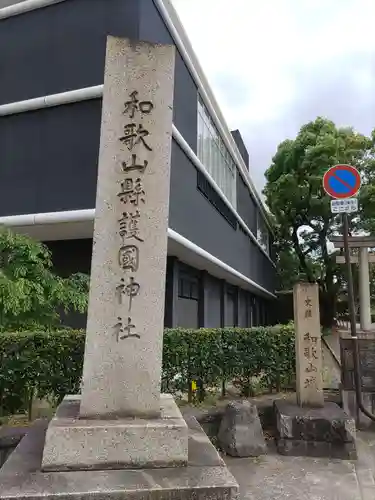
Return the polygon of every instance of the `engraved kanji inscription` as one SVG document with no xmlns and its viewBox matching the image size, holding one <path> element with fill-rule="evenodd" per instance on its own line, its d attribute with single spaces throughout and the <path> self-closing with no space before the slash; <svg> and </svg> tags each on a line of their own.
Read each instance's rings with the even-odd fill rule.
<svg viewBox="0 0 375 500">
<path fill-rule="evenodd" d="M 137 155 L 132 153 L 132 157 L 131 162 L 122 162 L 122 170 L 127 173 L 127 172 L 137 170 L 141 172 L 143 174 L 148 165 L 148 161 L 146 160 L 140 163 L 137 163 Z"/>
<path fill-rule="evenodd" d="M 134 206 L 138 206 L 140 202 L 145 203 L 145 192 L 143 188 L 143 184 L 140 178 L 135 179 L 128 178 L 121 182 L 121 190 L 118 194 L 119 200 L 125 204 L 130 203 L 134 205 Z"/>
<path fill-rule="evenodd" d="M 116 294 L 120 305 L 122 304 L 122 300 L 124 295 L 129 297 L 129 305 L 128 310 L 131 311 L 132 303 L 132 299 L 138 295 L 140 291 L 140 284 L 135 281 L 134 277 L 130 277 L 128 285 L 125 282 L 126 279 L 122 278 L 120 284 L 116 288 Z"/>
<path fill-rule="evenodd" d="M 150 114 L 153 108 L 153 103 L 150 101 L 139 101 L 138 97 L 138 91 L 134 91 L 130 93 L 130 101 L 125 102 L 123 114 L 129 114 L 130 118 L 134 118 L 136 111 L 138 111 L 142 114 Z"/>
<path fill-rule="evenodd" d="M 307 307 L 311 308 L 312 306 L 312 302 L 311 298 L 306 297 L 308 298 L 305 299 L 305 303 L 306 307 Z"/>
<path fill-rule="evenodd" d="M 133 333 L 132 331 L 135 327 L 130 317 L 127 318 L 127 324 L 124 325 L 121 317 L 117 317 L 118 322 L 114 325 L 114 332 L 116 339 L 117 343 L 119 340 L 123 340 L 130 337 L 135 337 L 139 339 L 140 339 L 140 335 L 137 333 Z"/>
<path fill-rule="evenodd" d="M 313 387 L 316 387 L 317 383 L 317 380 L 315 376 L 313 376 L 305 379 L 304 386 L 305 390 L 307 388 Z"/>
<path fill-rule="evenodd" d="M 310 309 L 306 309 L 305 312 L 305 316 L 306 320 L 308 318 L 312 318 L 312 310 Z"/>
<path fill-rule="evenodd" d="M 304 335 L 303 340 L 305 341 L 309 341 L 310 339 L 310 333 L 308 332 Z"/>
<path fill-rule="evenodd" d="M 304 356 L 308 359 L 312 358 L 311 357 L 310 353 L 310 349 L 309 347 L 305 347 L 304 350 Z"/>
<path fill-rule="evenodd" d="M 305 370 L 306 373 L 313 372 L 317 372 L 317 367 L 311 362 L 309 362 L 309 363 Z"/>
<path fill-rule="evenodd" d="M 144 241 L 140 236 L 140 231 L 139 224 L 141 215 L 139 210 L 136 210 L 134 213 L 130 212 L 123 212 L 121 220 L 119 219 L 120 226 L 119 235 L 124 239 L 131 239 L 133 238 L 140 242 Z"/>
<path fill-rule="evenodd" d="M 145 139 L 150 133 L 144 128 L 142 124 L 131 123 L 124 126 L 124 135 L 118 139 L 128 147 L 131 152 L 135 145 L 142 142 L 144 146 L 148 151 L 152 151 L 152 149 L 146 141 Z"/>
<path fill-rule="evenodd" d="M 133 245 L 125 245 L 120 248 L 119 253 L 119 263 L 120 267 L 124 270 L 129 270 L 135 272 L 138 270 L 139 264 L 139 250 L 137 246 Z"/>
</svg>

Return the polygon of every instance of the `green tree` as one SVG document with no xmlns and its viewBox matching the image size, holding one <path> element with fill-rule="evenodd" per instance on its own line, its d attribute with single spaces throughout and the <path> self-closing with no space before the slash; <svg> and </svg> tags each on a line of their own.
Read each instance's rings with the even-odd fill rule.
<svg viewBox="0 0 375 500">
<path fill-rule="evenodd" d="M 364 220 L 369 220 L 371 212 L 375 214 L 375 194 L 370 181 L 375 175 L 375 171 L 372 167 L 373 140 L 356 132 L 351 128 L 337 128 L 332 121 L 319 117 L 315 121 L 302 126 L 295 140 L 286 140 L 280 144 L 269 168 L 266 172 L 267 183 L 264 192 L 268 206 L 274 216 L 279 244 L 279 258 L 280 262 L 289 255 L 289 264 L 292 257 L 298 266 L 293 275 L 295 279 L 305 279 L 309 282 L 318 282 L 320 290 L 321 310 L 321 321 L 324 326 L 331 326 L 334 318 L 338 292 L 343 281 L 343 274 L 336 263 L 329 246 L 329 237 L 340 230 L 340 216 L 332 216 L 330 209 L 330 198 L 323 192 L 322 181 L 325 170 L 338 163 L 352 164 L 360 169 L 364 178 L 364 184 L 368 185 L 367 212 L 363 211 L 351 227 L 364 226 Z"/>
<path fill-rule="evenodd" d="M 359 195 L 359 199 L 361 210 L 360 216 L 356 221 L 357 225 L 357 229 L 361 229 L 375 235 L 375 129 L 374 129 L 369 140 L 369 145 L 364 159 L 361 164 L 362 184 Z"/>
<path fill-rule="evenodd" d="M 8 229 L 0 228 L 0 330 L 6 330 L 11 331 L 21 329 L 47 329 L 57 327 L 60 323 L 59 309 L 65 312 L 74 311 L 83 313 L 87 310 L 89 277 L 83 274 L 75 274 L 68 278 L 59 277 L 52 270 L 52 262 L 50 252 L 46 246 L 26 236 L 14 233 Z"/>
</svg>

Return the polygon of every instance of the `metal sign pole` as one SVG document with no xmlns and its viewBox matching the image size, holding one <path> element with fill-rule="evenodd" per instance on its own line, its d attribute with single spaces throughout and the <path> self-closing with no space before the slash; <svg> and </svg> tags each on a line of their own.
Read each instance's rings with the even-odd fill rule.
<svg viewBox="0 0 375 500">
<path fill-rule="evenodd" d="M 348 297 L 349 315 L 350 319 L 351 329 L 351 333 L 352 337 L 356 337 L 356 318 L 355 309 L 354 292 L 352 270 L 350 258 L 349 241 L 348 243 L 349 233 L 349 225 L 348 216 L 347 212 L 342 214 L 343 228 L 344 248 L 345 258 L 347 265 L 347 275 Z"/>
</svg>

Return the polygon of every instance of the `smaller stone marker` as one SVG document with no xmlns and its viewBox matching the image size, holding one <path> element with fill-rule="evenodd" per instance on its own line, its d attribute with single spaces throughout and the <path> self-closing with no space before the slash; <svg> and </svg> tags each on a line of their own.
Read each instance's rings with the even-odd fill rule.
<svg viewBox="0 0 375 500">
<path fill-rule="evenodd" d="M 275 419 L 277 428 L 276 439 L 278 452 L 283 455 L 298 456 L 329 457 L 350 460 L 357 458 L 355 439 L 355 421 L 342 410 L 337 404 L 330 402 L 325 403 L 322 379 L 322 358 L 318 284 L 300 283 L 294 286 L 294 312 L 296 356 L 296 375 L 297 405 L 292 399 L 282 399 L 274 401 Z"/>
<path fill-rule="evenodd" d="M 319 305 L 319 293 L 317 284 L 303 283 L 297 283 L 294 288 L 294 316 L 296 335 L 296 371 L 297 401 L 300 406 L 320 407 L 324 407 L 324 397 L 322 379 L 322 362 L 321 339 Z"/>
</svg>

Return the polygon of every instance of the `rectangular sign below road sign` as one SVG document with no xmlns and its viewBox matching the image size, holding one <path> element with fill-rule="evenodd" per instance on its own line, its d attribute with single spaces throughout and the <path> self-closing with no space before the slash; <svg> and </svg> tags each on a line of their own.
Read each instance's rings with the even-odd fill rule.
<svg viewBox="0 0 375 500">
<path fill-rule="evenodd" d="M 358 211 L 358 199 L 356 198 L 348 198 L 344 199 L 335 199 L 331 200 L 331 211 L 333 214 L 344 213 L 353 213 Z"/>
</svg>

